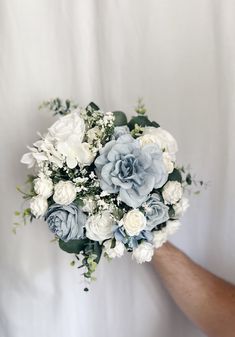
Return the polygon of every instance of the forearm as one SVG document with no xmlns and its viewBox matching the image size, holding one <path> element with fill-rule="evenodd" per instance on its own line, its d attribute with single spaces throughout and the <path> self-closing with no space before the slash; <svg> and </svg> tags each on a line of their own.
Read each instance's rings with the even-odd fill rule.
<svg viewBox="0 0 235 337">
<path fill-rule="evenodd" d="M 165 243 L 160 249 L 156 250 L 153 260 L 153 265 L 160 275 L 164 284 L 177 304 L 186 315 L 210 337 L 235 337 L 235 287 L 229 283 L 221 279 L 210 273 L 195 263 L 170 243 Z"/>
</svg>

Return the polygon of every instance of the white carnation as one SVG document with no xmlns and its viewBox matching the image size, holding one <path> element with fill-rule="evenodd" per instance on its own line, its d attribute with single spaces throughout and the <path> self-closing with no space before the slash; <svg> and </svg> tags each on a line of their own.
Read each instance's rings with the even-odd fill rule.
<svg viewBox="0 0 235 337">
<path fill-rule="evenodd" d="M 174 204 L 178 202 L 182 197 L 183 191 L 181 184 L 177 181 L 168 181 L 164 187 L 163 190 L 162 194 L 165 202 L 167 204 Z"/>
<path fill-rule="evenodd" d="M 46 177 L 38 177 L 40 178 L 36 178 L 33 183 L 34 183 L 34 190 L 36 193 L 37 194 L 42 196 L 47 199 L 48 198 L 53 194 L 53 183 L 51 179 Z"/>
<path fill-rule="evenodd" d="M 167 240 L 167 236 L 168 236 L 166 228 L 161 229 L 163 230 L 155 231 L 153 233 L 153 244 L 156 249 L 161 247 Z"/>
<path fill-rule="evenodd" d="M 122 220 L 124 229 L 128 235 L 133 236 L 138 235 L 146 226 L 146 219 L 143 213 L 136 209 L 134 209 L 125 214 L 125 215 Z"/>
<path fill-rule="evenodd" d="M 174 214 L 175 212 L 174 218 L 178 219 L 185 213 L 189 206 L 189 202 L 188 198 L 183 197 L 179 202 L 174 205 L 173 204 Z"/>
<path fill-rule="evenodd" d="M 105 253 L 112 259 L 118 257 L 118 258 L 123 256 L 125 249 L 125 248 L 124 244 L 120 241 L 116 241 L 115 243 L 115 247 L 113 248 L 111 248 L 112 242 L 112 240 L 108 240 L 103 243 L 104 249 L 104 253 Z"/>
<path fill-rule="evenodd" d="M 70 181 L 59 181 L 54 187 L 54 193 L 53 198 L 55 202 L 55 203 L 63 205 L 68 205 L 74 201 L 76 197 L 76 188 L 74 184 Z"/>
<path fill-rule="evenodd" d="M 37 218 L 41 217 L 47 211 L 48 207 L 47 199 L 44 197 L 40 195 L 38 195 L 34 197 L 30 200 L 30 205 L 31 213 Z"/>
<path fill-rule="evenodd" d="M 115 222 L 110 212 L 108 211 L 104 211 L 104 212 L 93 215 L 89 217 L 85 225 L 86 229 L 86 236 L 90 239 L 96 241 L 103 241 L 112 237 L 113 237 L 113 229 Z"/>
<path fill-rule="evenodd" d="M 138 262 L 136 263 L 150 262 L 153 256 L 154 252 L 154 246 L 151 244 L 145 241 L 138 245 L 138 247 L 133 250 L 132 258 L 133 258 Z"/>
<path fill-rule="evenodd" d="M 149 135 L 154 136 L 155 140 L 155 141 L 162 150 L 163 151 L 169 153 L 170 156 L 172 161 L 175 161 L 175 155 L 178 150 L 178 146 L 176 141 L 172 135 L 167 131 L 159 127 L 158 128 L 152 127 L 145 127 L 143 134 L 144 135 Z"/>
<path fill-rule="evenodd" d="M 181 225 L 181 223 L 177 220 L 169 220 L 168 222 L 167 220 L 166 226 L 165 228 L 168 235 L 172 235 L 173 234 L 178 230 Z"/>
</svg>

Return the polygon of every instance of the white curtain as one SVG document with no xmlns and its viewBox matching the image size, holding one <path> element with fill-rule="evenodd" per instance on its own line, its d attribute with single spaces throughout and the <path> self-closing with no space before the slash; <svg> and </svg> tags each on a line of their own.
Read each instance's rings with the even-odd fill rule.
<svg viewBox="0 0 235 337">
<path fill-rule="evenodd" d="M 53 120 L 51 113 L 36 109 L 43 100 L 54 97 L 71 98 L 83 105 L 92 100 L 105 110 L 122 109 L 131 117 L 137 98 L 143 97 L 151 118 L 157 121 L 177 138 L 180 148 L 178 162 L 191 165 L 200 178 L 210 182 L 210 187 L 198 197 L 191 198 L 191 207 L 184 219 L 182 229 L 171 239 L 195 260 L 216 274 L 235 283 L 234 219 L 235 149 L 234 141 L 235 103 L 234 99 L 235 79 L 235 2 L 231 0 L 61 0 L 0 0 L 0 149 L 1 159 L 0 184 L 1 189 L 0 218 L 0 337 L 109 337 L 156 337 L 199 337 L 204 335 L 188 321 L 173 302 L 149 264 L 137 265 L 129 256 L 111 263 L 102 261 L 96 274 L 97 280 L 90 288 L 90 293 L 84 293 L 79 271 L 69 265 L 71 257 L 59 250 L 55 243 L 50 243 L 52 237 L 43 221 L 24 226 L 15 235 L 11 233 L 12 213 L 20 207 L 21 201 L 15 190 L 16 185 L 24 182 L 26 170 L 19 162 L 21 156 L 36 138 L 36 131 L 44 132 Z"/>
</svg>

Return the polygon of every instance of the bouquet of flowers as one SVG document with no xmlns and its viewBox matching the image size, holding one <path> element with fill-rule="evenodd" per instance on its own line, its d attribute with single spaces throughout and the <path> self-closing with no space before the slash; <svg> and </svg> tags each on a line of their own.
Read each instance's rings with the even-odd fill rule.
<svg viewBox="0 0 235 337">
<path fill-rule="evenodd" d="M 28 165 L 32 172 L 28 180 L 30 184 L 29 193 L 18 188 L 30 205 L 21 212 L 15 214 L 31 220 L 40 218 L 44 219 L 62 250 L 75 255 L 72 265 L 77 261 L 79 267 L 84 267 L 84 277 L 92 281 L 94 272 L 102 254 L 109 259 L 120 257 L 127 251 L 131 253 L 133 258 L 139 263 L 150 261 L 154 252 L 154 248 L 159 248 L 180 226 L 179 220 L 188 206 L 188 200 L 183 193 L 194 181 L 192 176 L 184 168 L 176 166 L 176 153 L 178 149 L 176 141 L 170 133 L 162 128 L 155 122 L 148 119 L 144 105 L 140 101 L 136 109 L 137 114 L 128 121 L 125 113 L 120 111 L 102 112 L 96 104 L 91 103 L 85 108 L 80 108 L 70 100 L 55 99 L 42 104 L 60 117 L 43 136 L 29 148 L 30 152 L 23 155 L 21 162 Z"/>
</svg>

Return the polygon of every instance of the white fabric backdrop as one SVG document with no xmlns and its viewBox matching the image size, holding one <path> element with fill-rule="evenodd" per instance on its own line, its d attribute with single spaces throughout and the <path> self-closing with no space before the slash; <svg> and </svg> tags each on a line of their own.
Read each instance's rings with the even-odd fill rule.
<svg viewBox="0 0 235 337">
<path fill-rule="evenodd" d="M 235 282 L 234 221 L 234 138 L 235 38 L 235 2 L 227 0 L 147 0 L 49 0 L 0 0 L 0 88 L 1 134 L 0 151 L 1 155 L 0 266 L 0 337 L 7 337 L 109 337 L 143 337 L 199 337 L 204 335 L 186 319 L 172 301 L 149 265 L 140 266 L 131 261 L 129 256 L 110 264 L 103 260 L 97 271 L 98 279 L 89 293 L 84 293 L 77 270 L 69 267 L 70 258 L 50 242 L 51 236 L 44 223 L 40 222 L 22 228 L 15 237 L 11 232 L 12 214 L 21 202 L 14 186 L 24 181 L 25 169 L 18 163 L 27 143 L 31 144 L 36 138 L 35 131 L 43 131 L 52 121 L 50 114 L 44 111 L 37 111 L 37 107 L 42 100 L 58 96 L 72 98 L 86 105 L 91 99 L 107 110 L 122 109 L 130 114 L 138 97 L 143 96 L 151 116 L 175 135 L 180 145 L 179 162 L 190 163 L 199 176 L 211 182 L 211 187 L 202 195 L 191 200 L 192 205 L 184 220 L 184 225 L 173 241 L 197 261 L 222 277 Z"/>
</svg>

